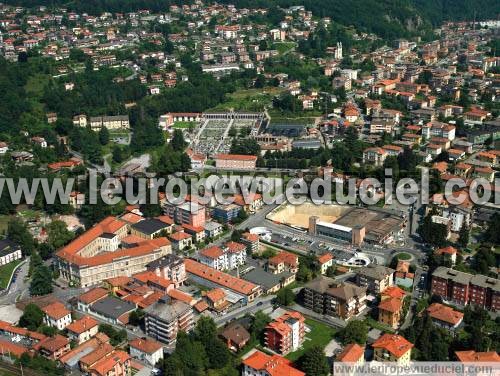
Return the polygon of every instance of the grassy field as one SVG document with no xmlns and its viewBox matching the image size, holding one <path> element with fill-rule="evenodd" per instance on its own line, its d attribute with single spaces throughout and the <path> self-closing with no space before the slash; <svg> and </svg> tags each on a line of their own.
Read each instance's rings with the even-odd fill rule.
<svg viewBox="0 0 500 376">
<path fill-rule="evenodd" d="M 272 102 L 273 97 L 281 92 L 284 89 L 273 87 L 267 87 L 260 89 L 246 89 L 238 90 L 228 95 L 227 100 L 211 110 L 227 110 L 229 109 L 251 111 L 262 111 L 266 105 L 269 106 Z"/>
<path fill-rule="evenodd" d="M 7 288 L 7 285 L 14 270 L 22 261 L 23 260 L 17 260 L 5 265 L 0 267 L 0 287 L 4 289 Z"/>
<path fill-rule="evenodd" d="M 400 260 L 409 260 L 413 257 L 411 255 L 405 252 L 402 252 L 397 254 L 397 258 Z"/>
<path fill-rule="evenodd" d="M 194 128 L 196 124 L 195 122 L 179 121 L 178 121 L 174 123 L 172 127 L 174 128 L 183 129 L 188 129 L 192 127 Z"/>
<path fill-rule="evenodd" d="M 297 46 L 295 42 L 277 42 L 273 44 L 273 49 L 276 49 L 280 55 L 281 55 Z"/>
<path fill-rule="evenodd" d="M 287 355 L 286 358 L 292 361 L 295 361 L 303 355 L 305 351 L 312 347 L 316 345 L 324 348 L 333 338 L 335 331 L 332 327 L 312 319 L 305 319 L 306 326 L 310 328 L 310 332 L 305 334 L 305 339 L 302 347 L 298 350 Z"/>
</svg>

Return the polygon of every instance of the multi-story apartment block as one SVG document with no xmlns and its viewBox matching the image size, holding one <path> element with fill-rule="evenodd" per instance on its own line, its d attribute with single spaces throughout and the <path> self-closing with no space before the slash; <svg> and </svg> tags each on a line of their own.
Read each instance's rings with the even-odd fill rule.
<svg viewBox="0 0 500 376">
<path fill-rule="evenodd" d="M 249 254 L 253 254 L 259 251 L 260 240 L 259 235 L 246 232 L 242 234 L 242 238 L 240 239 L 241 243 L 245 244 L 247 247 L 247 253 Z"/>
<path fill-rule="evenodd" d="M 206 219 L 204 206 L 194 202 L 186 202 L 180 205 L 176 205 L 168 202 L 166 202 L 163 206 L 164 213 L 168 216 L 178 224 L 187 224 L 196 227 L 204 227 Z"/>
<path fill-rule="evenodd" d="M 238 217 L 239 214 L 242 209 L 240 206 L 234 203 L 229 204 L 221 204 L 214 207 L 212 211 L 212 217 L 216 220 L 220 222 L 225 223 L 231 222 Z"/>
<path fill-rule="evenodd" d="M 277 319 L 268 324 L 265 330 L 265 343 L 267 347 L 280 354 L 285 355 L 298 349 L 304 341 L 305 325 L 305 318 L 298 312 L 292 312 L 290 311 L 277 318 Z"/>
<path fill-rule="evenodd" d="M 381 265 L 370 264 L 357 270 L 356 275 L 356 284 L 359 286 L 365 286 L 369 292 L 379 294 L 387 288 L 394 284 L 394 276 L 395 270 Z"/>
<path fill-rule="evenodd" d="M 147 335 L 159 341 L 170 345 L 175 343 L 178 331 L 190 332 L 194 324 L 192 307 L 188 304 L 178 300 L 173 300 L 165 296 L 156 303 L 150 306 L 145 309 L 145 330 Z"/>
<path fill-rule="evenodd" d="M 147 270 L 154 272 L 158 276 L 162 277 L 169 280 L 173 283 L 175 288 L 177 288 L 182 285 L 183 285 L 187 278 L 184 262 L 184 260 L 178 256 L 174 254 L 169 254 L 146 265 Z"/>
<path fill-rule="evenodd" d="M 432 121 L 425 124 L 422 128 L 422 136 L 428 139 L 435 137 L 439 137 L 446 138 L 452 142 L 455 138 L 455 133 L 456 127 L 452 125 L 436 121 Z"/>
<path fill-rule="evenodd" d="M 500 310 L 500 280 L 482 275 L 474 275 L 443 267 L 438 267 L 433 273 L 432 278 L 431 293 L 440 297 L 449 302 L 462 306 L 469 304 L 475 305 L 496 312 Z"/>
<path fill-rule="evenodd" d="M 324 276 L 320 276 L 306 285 L 304 289 L 304 303 L 305 307 L 319 313 L 342 318 L 347 320 L 361 313 L 366 307 L 366 288 L 357 286 L 350 283 L 339 283 L 332 279 Z"/>
<path fill-rule="evenodd" d="M 218 270 L 227 270 L 234 269 L 237 267 L 246 263 L 246 249 L 245 245 L 231 241 L 227 243 L 222 247 L 214 246 L 201 250 L 199 254 L 199 261 L 204 264 Z"/>
<path fill-rule="evenodd" d="M 57 252 L 56 257 L 56 262 L 62 278 L 84 287 L 95 285 L 106 279 L 121 276 L 129 276 L 144 271 L 149 263 L 171 253 L 171 245 L 167 238 L 158 238 L 136 242 L 125 247 L 122 246 L 122 240 L 127 236 L 128 226 L 124 221 L 111 217 L 107 217 L 96 225 Z"/>
</svg>

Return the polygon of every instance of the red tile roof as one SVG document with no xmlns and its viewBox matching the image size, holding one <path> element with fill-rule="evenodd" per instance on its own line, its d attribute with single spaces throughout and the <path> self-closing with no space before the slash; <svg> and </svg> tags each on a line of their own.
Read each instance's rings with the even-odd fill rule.
<svg viewBox="0 0 500 376">
<path fill-rule="evenodd" d="M 151 354 L 163 348 L 162 344 L 156 341 L 150 339 L 142 338 L 138 338 L 131 340 L 129 343 L 130 347 L 132 347 L 144 353 Z"/>
<path fill-rule="evenodd" d="M 248 295 L 258 290 L 258 286 L 254 284 L 219 271 L 190 259 L 185 259 L 184 261 L 187 272 L 224 287 L 246 295 Z"/>
<path fill-rule="evenodd" d="M 229 154 L 217 154 L 216 156 L 215 154 L 215 159 L 224 160 L 231 160 L 250 161 L 255 161 L 257 160 L 257 156 L 249 155 Z"/>
<path fill-rule="evenodd" d="M 57 301 L 56 301 L 42 308 L 42 309 L 46 315 L 55 320 L 58 320 L 70 314 L 70 312 L 61 302 Z"/>
<path fill-rule="evenodd" d="M 318 260 L 320 264 L 324 264 L 328 262 L 333 259 L 333 256 L 329 253 L 325 253 L 325 254 L 318 256 Z"/>
<path fill-rule="evenodd" d="M 9 354 L 14 355 L 19 358 L 23 353 L 30 351 L 25 347 L 24 346 L 1 339 L 0 340 L 0 353 L 5 355 Z"/>
<path fill-rule="evenodd" d="M 448 323 L 452 325 L 456 325 L 462 321 L 464 314 L 458 311 L 457 311 L 450 307 L 437 303 L 433 303 L 428 307 L 426 311 L 429 316 L 440 321 Z"/>
<path fill-rule="evenodd" d="M 257 350 L 241 362 L 244 363 L 243 364 L 255 370 L 262 371 L 266 371 L 269 376 L 305 376 L 305 373 L 294 368 L 291 361 L 278 355 L 268 355 L 258 350 Z"/>
<path fill-rule="evenodd" d="M 232 241 L 228 242 L 225 245 L 231 253 L 238 253 L 242 252 L 246 250 L 246 246 L 243 244 Z"/>
<path fill-rule="evenodd" d="M 401 299 L 391 297 L 381 301 L 378 306 L 378 309 L 381 310 L 393 313 L 399 312 L 402 308 L 402 304 L 403 304 Z"/>
<path fill-rule="evenodd" d="M 456 351 L 455 354 L 459 361 L 464 362 L 500 362 L 500 357 L 498 353 L 494 351 L 486 352 L 477 352 L 473 350 L 466 351 Z"/>
<path fill-rule="evenodd" d="M 204 256 L 209 258 L 216 259 L 224 254 L 223 250 L 220 247 L 216 246 L 211 246 L 213 247 L 206 248 L 200 251 L 200 254 Z"/>
<path fill-rule="evenodd" d="M 387 288 L 381 293 L 382 297 L 386 296 L 389 297 L 397 298 L 402 299 L 406 294 L 406 292 L 404 290 L 397 286 L 391 286 Z"/>
<path fill-rule="evenodd" d="M 226 295 L 223 290 L 219 288 L 216 288 L 206 292 L 206 297 L 213 302 L 217 302 L 224 299 Z"/>
<path fill-rule="evenodd" d="M 86 331 L 94 327 L 99 325 L 99 322 L 93 318 L 87 315 L 79 319 L 74 321 L 69 325 L 65 328 L 69 331 L 78 334 L 84 333 Z"/>
<path fill-rule="evenodd" d="M 364 356 L 364 348 L 359 345 L 355 343 L 354 343 L 347 345 L 342 352 L 338 355 L 336 360 L 342 362 L 350 362 L 354 363 L 358 361 L 359 361 L 360 358 Z"/>
<path fill-rule="evenodd" d="M 373 348 L 383 348 L 389 352 L 397 358 L 401 357 L 413 348 L 414 345 L 408 341 L 403 337 L 399 335 L 385 333 L 372 344 Z"/>
<path fill-rule="evenodd" d="M 79 301 L 80 301 L 86 304 L 90 304 L 105 297 L 110 293 L 106 289 L 99 287 L 92 289 L 85 293 L 81 295 L 80 294 Z"/>
<path fill-rule="evenodd" d="M 443 255 L 441 254 L 456 255 L 458 251 L 455 247 L 451 246 L 447 246 L 447 247 L 437 249 L 435 253 L 438 254 Z"/>
<path fill-rule="evenodd" d="M 292 267 L 296 267 L 298 264 L 298 256 L 292 253 L 291 253 L 283 251 L 268 260 L 269 264 L 277 265 L 281 263 L 285 263 L 287 265 Z"/>
</svg>

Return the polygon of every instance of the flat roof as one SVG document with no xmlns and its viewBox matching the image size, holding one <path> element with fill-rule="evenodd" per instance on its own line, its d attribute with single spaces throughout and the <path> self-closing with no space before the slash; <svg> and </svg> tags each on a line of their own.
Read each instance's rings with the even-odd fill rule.
<svg viewBox="0 0 500 376">
<path fill-rule="evenodd" d="M 98 301 L 92 305 L 92 310 L 104 316 L 109 317 L 116 319 L 123 315 L 136 309 L 136 305 L 130 302 L 122 300 L 113 296 L 109 296 L 105 298 Z"/>
</svg>

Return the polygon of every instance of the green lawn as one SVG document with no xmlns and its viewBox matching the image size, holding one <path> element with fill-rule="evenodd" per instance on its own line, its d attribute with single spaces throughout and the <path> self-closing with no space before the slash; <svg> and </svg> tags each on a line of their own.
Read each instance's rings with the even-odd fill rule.
<svg viewBox="0 0 500 376">
<path fill-rule="evenodd" d="M 192 127 L 194 128 L 196 124 L 195 122 L 182 121 L 181 121 L 174 122 L 173 127 L 173 128 L 184 129 L 188 129 Z"/>
<path fill-rule="evenodd" d="M 409 260 L 413 257 L 411 255 L 405 252 L 401 252 L 396 255 L 397 256 L 399 260 Z"/>
<path fill-rule="evenodd" d="M 0 287 L 4 289 L 7 288 L 7 285 L 13 272 L 17 265 L 18 265 L 24 260 L 20 259 L 22 260 L 17 260 L 10 263 L 6 265 L 0 267 Z"/>
<path fill-rule="evenodd" d="M 288 51 L 292 49 L 296 46 L 296 43 L 294 42 L 277 42 L 273 44 L 273 49 L 276 49 L 280 55 L 281 55 Z"/>
<path fill-rule="evenodd" d="M 292 361 L 295 361 L 303 355 L 305 351 L 312 347 L 316 345 L 324 348 L 333 338 L 335 331 L 332 327 L 312 319 L 305 319 L 306 326 L 311 330 L 307 333 L 306 331 L 304 343 L 300 349 L 294 352 L 287 355 L 286 358 Z"/>
</svg>

